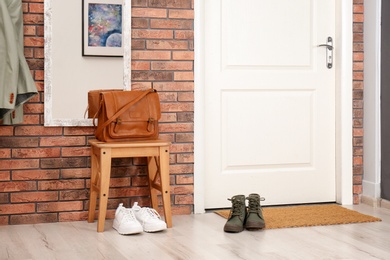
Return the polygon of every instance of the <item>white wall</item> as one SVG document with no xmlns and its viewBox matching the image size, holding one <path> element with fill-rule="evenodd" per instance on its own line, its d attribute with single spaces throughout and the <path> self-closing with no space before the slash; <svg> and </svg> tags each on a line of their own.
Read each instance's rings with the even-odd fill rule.
<svg viewBox="0 0 390 260">
<path fill-rule="evenodd" d="M 364 78 L 364 167 L 363 190 L 363 195 L 373 198 L 380 198 L 380 181 L 381 175 L 380 168 L 381 164 L 380 149 L 380 95 L 380 39 L 381 4 L 381 0 L 372 0 L 364 2 Z"/>
</svg>

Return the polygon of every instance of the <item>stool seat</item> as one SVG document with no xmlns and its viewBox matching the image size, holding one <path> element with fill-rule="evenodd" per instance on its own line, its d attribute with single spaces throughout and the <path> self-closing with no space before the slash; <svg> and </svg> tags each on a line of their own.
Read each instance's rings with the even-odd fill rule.
<svg viewBox="0 0 390 260">
<path fill-rule="evenodd" d="M 88 215 L 88 222 L 94 222 L 97 199 L 99 196 L 99 204 L 97 230 L 99 232 L 103 232 L 106 215 L 109 190 L 109 186 L 111 173 L 111 158 L 117 158 L 140 157 L 147 157 L 148 171 L 148 176 L 151 199 L 152 206 L 156 211 L 158 208 L 158 192 L 160 192 L 162 197 L 164 218 L 168 228 L 172 227 L 170 192 L 169 167 L 169 152 L 170 142 L 163 140 L 154 140 L 127 142 L 104 142 L 94 139 L 89 141 L 91 148 L 91 176 L 90 201 Z"/>
</svg>

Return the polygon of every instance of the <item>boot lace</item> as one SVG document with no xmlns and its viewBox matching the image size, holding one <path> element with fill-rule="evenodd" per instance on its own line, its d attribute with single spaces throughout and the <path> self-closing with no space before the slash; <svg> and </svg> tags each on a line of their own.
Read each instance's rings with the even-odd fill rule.
<svg viewBox="0 0 390 260">
<path fill-rule="evenodd" d="M 258 212 L 261 210 L 260 205 L 260 201 L 264 201 L 265 199 L 264 197 L 260 197 L 260 200 L 257 199 L 252 197 L 248 197 L 246 198 L 249 202 L 249 212 L 257 213 Z"/>
<path fill-rule="evenodd" d="M 241 216 L 241 209 L 243 208 L 242 205 L 244 205 L 244 202 L 240 200 L 238 200 L 234 198 L 232 199 L 228 198 L 229 201 L 232 201 L 232 206 L 231 217 L 236 216 Z"/>
</svg>

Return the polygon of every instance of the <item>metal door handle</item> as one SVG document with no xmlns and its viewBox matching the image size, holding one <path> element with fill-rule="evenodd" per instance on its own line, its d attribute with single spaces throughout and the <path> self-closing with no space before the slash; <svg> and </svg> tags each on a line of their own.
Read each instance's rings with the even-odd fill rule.
<svg viewBox="0 0 390 260">
<path fill-rule="evenodd" d="M 333 46 L 328 44 L 321 44 L 317 46 L 320 47 L 327 47 L 328 50 L 333 50 Z"/>
<path fill-rule="evenodd" d="M 333 52 L 334 48 L 333 45 L 333 41 L 332 37 L 328 37 L 327 39 L 327 43 L 325 44 L 321 44 L 317 46 L 320 47 L 326 47 L 326 60 L 327 64 L 326 65 L 328 69 L 331 69 L 333 65 Z"/>
</svg>

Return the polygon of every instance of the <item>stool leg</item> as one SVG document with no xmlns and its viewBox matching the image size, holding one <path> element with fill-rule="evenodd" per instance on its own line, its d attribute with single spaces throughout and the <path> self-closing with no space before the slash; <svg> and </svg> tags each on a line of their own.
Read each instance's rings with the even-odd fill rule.
<svg viewBox="0 0 390 260">
<path fill-rule="evenodd" d="M 166 222 L 168 227 L 172 227 L 171 206 L 170 193 L 170 189 L 169 156 L 169 147 L 160 147 L 160 160 L 159 167 L 160 167 L 159 171 L 160 175 L 162 192 L 162 197 L 164 209 L 164 213 L 165 219 Z"/>
<path fill-rule="evenodd" d="M 110 176 L 111 168 L 111 149 L 107 148 L 107 149 L 103 148 L 101 149 L 100 150 L 100 169 L 101 173 L 100 180 L 100 184 L 99 205 L 99 209 L 97 229 L 98 232 L 102 232 L 104 231 L 104 227 L 106 215 L 108 199 L 109 191 Z"/>
<path fill-rule="evenodd" d="M 149 157 L 147 158 L 148 162 L 148 178 L 150 191 L 152 208 L 154 208 L 157 212 L 158 208 L 158 203 L 157 190 L 154 186 L 154 182 L 158 171 L 157 166 L 156 157 Z"/>
<path fill-rule="evenodd" d="M 91 146 L 91 168 L 90 189 L 90 196 L 89 203 L 88 218 L 88 222 L 90 223 L 94 222 L 94 218 L 95 214 L 97 197 L 98 173 L 99 170 L 98 165 L 98 159 L 96 154 L 95 153 L 95 148 Z"/>
</svg>

